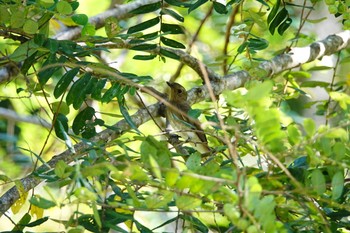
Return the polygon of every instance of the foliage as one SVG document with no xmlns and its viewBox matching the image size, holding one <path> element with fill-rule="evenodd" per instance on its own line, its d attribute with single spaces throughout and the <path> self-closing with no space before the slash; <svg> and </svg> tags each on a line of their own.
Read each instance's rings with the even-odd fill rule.
<svg viewBox="0 0 350 233">
<path fill-rule="evenodd" d="M 349 63 L 347 51 L 342 51 L 333 67 L 323 66 L 315 62 L 308 66 L 300 66 L 298 70 L 288 70 L 269 78 L 259 67 L 260 62 L 272 58 L 274 52 L 292 46 L 309 44 L 315 38 L 300 32 L 306 23 L 317 25 L 321 20 L 309 20 L 306 11 L 314 11 L 318 4 L 327 4 L 330 13 L 342 18 L 345 30 L 349 27 L 349 1 L 305 1 L 306 5 L 298 5 L 288 1 L 232 0 L 224 4 L 220 1 L 181 1 L 175 0 L 151 1 L 128 12 L 126 19 L 106 18 L 101 29 L 85 14 L 79 12 L 79 1 L 49 0 L 32 1 L 0 0 L 0 35 L 7 39 L 0 42 L 3 56 L 0 60 L 1 67 L 15 67 L 11 77 L 4 83 L 1 97 L 9 102 L 1 108 L 15 109 L 19 115 L 25 113 L 19 109 L 29 106 L 32 115 L 47 119 L 53 126 L 48 130 L 40 128 L 17 126 L 22 131 L 10 134 L 6 131 L 11 121 L 1 121 L 1 133 L 0 180 L 4 188 L 15 184 L 21 197 L 11 207 L 13 216 L 6 213 L 3 219 L 9 219 L 13 226 L 3 229 L 9 232 L 35 231 L 41 227 L 53 232 L 49 225 L 55 223 L 68 232 L 109 232 L 154 232 L 167 231 L 200 232 L 337 232 L 350 228 L 349 184 L 346 177 L 350 165 L 349 124 L 350 96 L 346 93 L 350 79 L 342 69 Z M 199 119 L 207 122 L 205 132 L 208 136 L 212 153 L 206 156 L 197 151 L 197 147 L 187 143 L 186 138 L 180 139 L 189 153 L 185 154 L 175 151 L 166 135 L 163 122 L 154 118 L 144 128 L 139 126 L 145 121 L 137 110 L 152 100 L 146 94 L 161 100 L 166 97 L 160 94 L 167 75 L 173 74 L 179 61 L 190 65 L 197 61 L 182 55 L 189 54 L 192 48 L 196 57 L 205 62 L 212 71 L 226 75 L 242 69 L 249 71 L 253 78 L 238 89 L 225 91 L 218 103 L 215 95 L 211 103 L 197 104 Z M 28 193 L 17 178 L 26 175 L 19 172 L 29 167 L 34 170 L 32 177 L 49 185 L 43 190 Z M 303 101 L 313 87 L 319 87 L 327 93 L 326 100 Z M 81 35 L 71 40 L 59 40 L 59 32 L 69 30 L 71 26 L 81 28 Z M 116 68 L 105 56 L 117 50 L 120 58 L 126 50 L 126 63 Z M 186 87 L 196 85 L 197 74 L 187 69 L 185 79 L 181 79 Z M 320 81 L 309 79 L 313 73 L 330 71 L 331 80 Z M 49 211 L 70 208 L 70 212 L 60 219 L 51 216 Z M 301 113 L 311 107 L 315 107 L 315 112 L 323 121 L 317 121 Z M 153 223 L 145 222 L 142 212 L 159 213 Z M 64 158 L 51 164 L 52 156 L 63 152 Z M 110 138 L 102 140 L 102 129 L 110 129 Z M 151 92 L 147 85 L 155 87 L 160 93 Z M 16 160 L 15 154 L 19 155 L 23 164 Z M 114 124 L 120 119 L 123 124 Z M 13 145 L 10 152 L 7 145 Z"/>
</svg>

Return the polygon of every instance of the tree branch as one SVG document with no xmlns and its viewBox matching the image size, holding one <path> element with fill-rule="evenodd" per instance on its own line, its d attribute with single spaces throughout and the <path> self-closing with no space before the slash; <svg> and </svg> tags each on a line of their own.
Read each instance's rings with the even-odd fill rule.
<svg viewBox="0 0 350 233">
<path fill-rule="evenodd" d="M 345 31 L 338 34 L 329 36 L 325 39 L 314 43 L 309 46 L 300 48 L 293 48 L 289 53 L 276 56 L 272 60 L 261 63 L 260 68 L 266 69 L 269 78 L 275 74 L 301 65 L 305 63 L 310 62 L 325 55 L 331 55 L 343 49 L 349 44 L 350 38 L 350 31 Z M 117 138 L 131 128 L 125 120 L 122 120 L 113 126 L 116 130 L 107 129 L 102 131 L 92 138 L 90 143 L 82 142 L 78 143 L 74 146 L 76 153 L 74 154 L 67 150 L 58 155 L 54 156 L 50 161 L 40 167 L 31 174 L 21 180 L 25 192 L 27 192 L 35 187 L 43 181 L 34 174 L 43 174 L 53 169 L 58 161 L 62 160 L 68 163 L 80 158 L 91 146 L 91 144 L 103 143 L 107 143 Z M 245 82 L 252 78 L 247 71 L 239 71 L 225 76 L 211 83 L 215 95 L 219 95 L 225 90 L 233 90 L 243 86 Z M 150 113 L 154 117 L 159 117 L 160 102 L 156 103 L 146 108 L 141 109 L 131 117 L 134 123 L 138 127 L 151 119 Z M 3 195 L 0 199 L 0 216 L 10 208 L 20 196 L 20 194 L 15 186 L 14 186 Z M 188 99 L 191 104 L 199 102 L 209 98 L 209 94 L 206 85 L 201 85 L 203 86 L 194 88 L 188 91 Z"/>
<path fill-rule="evenodd" d="M 51 124 L 46 121 L 43 119 L 37 116 L 33 116 L 31 115 L 27 116 L 23 116 L 19 115 L 14 111 L 9 109 L 0 107 L 0 117 L 8 119 L 19 122 L 24 122 L 31 123 L 33 124 L 42 126 L 46 128 L 51 128 Z"/>
</svg>

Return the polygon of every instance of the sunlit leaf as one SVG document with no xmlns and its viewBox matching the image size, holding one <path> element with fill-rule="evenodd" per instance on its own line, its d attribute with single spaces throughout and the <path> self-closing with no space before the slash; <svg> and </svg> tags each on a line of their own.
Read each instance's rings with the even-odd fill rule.
<svg viewBox="0 0 350 233">
<path fill-rule="evenodd" d="M 38 23 L 36 21 L 32 20 L 26 20 L 23 26 L 24 33 L 25 32 L 29 34 L 35 34 L 37 31 L 39 27 Z"/>
<path fill-rule="evenodd" d="M 326 182 L 325 178 L 320 169 L 315 169 L 311 174 L 311 183 L 314 190 L 315 191 L 320 195 L 324 194 L 324 193 L 326 190 Z"/>
<path fill-rule="evenodd" d="M 67 15 L 72 13 L 73 12 L 73 8 L 72 7 L 68 2 L 64 1 L 60 1 L 56 4 L 56 8 L 58 12 L 58 13 Z"/>
<path fill-rule="evenodd" d="M 342 171 L 337 171 L 332 178 L 332 199 L 335 200 L 341 197 L 342 193 L 343 193 L 344 185 L 344 176 Z"/>
<path fill-rule="evenodd" d="M 176 200 L 176 206 L 181 210 L 193 210 L 201 205 L 202 201 L 201 199 L 190 196 L 179 196 Z"/>
<path fill-rule="evenodd" d="M 38 195 L 35 195 L 28 201 L 32 204 L 43 209 L 48 209 L 53 207 L 56 206 L 56 203 L 46 199 Z"/>
</svg>

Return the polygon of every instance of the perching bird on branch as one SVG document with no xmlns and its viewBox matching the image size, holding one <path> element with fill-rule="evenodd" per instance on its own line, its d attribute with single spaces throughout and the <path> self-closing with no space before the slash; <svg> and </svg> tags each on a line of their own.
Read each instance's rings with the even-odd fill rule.
<svg viewBox="0 0 350 233">
<path fill-rule="evenodd" d="M 167 107 L 166 115 L 167 121 L 171 126 L 174 130 L 179 131 L 179 135 L 184 139 L 194 144 L 197 149 L 199 149 L 199 152 L 204 153 L 210 152 L 206 136 L 197 119 L 191 118 L 187 113 L 192 109 L 187 100 L 187 92 L 183 86 L 175 82 L 166 82 L 170 89 L 169 103 L 174 107 Z"/>
</svg>

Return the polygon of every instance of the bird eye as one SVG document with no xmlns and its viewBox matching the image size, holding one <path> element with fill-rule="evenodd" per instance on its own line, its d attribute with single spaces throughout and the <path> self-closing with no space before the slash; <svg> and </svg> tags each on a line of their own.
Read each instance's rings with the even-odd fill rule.
<svg viewBox="0 0 350 233">
<path fill-rule="evenodd" d="M 177 92 L 178 92 L 179 95 L 180 93 L 181 95 L 182 91 L 180 88 Z"/>
</svg>

